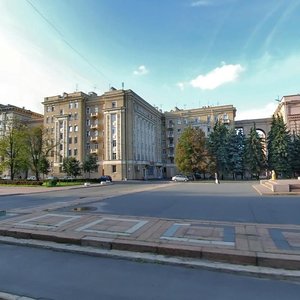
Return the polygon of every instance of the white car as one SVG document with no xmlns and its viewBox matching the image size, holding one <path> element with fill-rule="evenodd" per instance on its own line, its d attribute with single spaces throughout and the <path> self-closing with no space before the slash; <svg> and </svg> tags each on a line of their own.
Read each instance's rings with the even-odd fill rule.
<svg viewBox="0 0 300 300">
<path fill-rule="evenodd" d="M 172 181 L 178 182 L 177 181 L 185 182 L 189 181 L 188 177 L 184 175 L 178 174 L 180 175 L 176 175 L 172 177 Z"/>
</svg>

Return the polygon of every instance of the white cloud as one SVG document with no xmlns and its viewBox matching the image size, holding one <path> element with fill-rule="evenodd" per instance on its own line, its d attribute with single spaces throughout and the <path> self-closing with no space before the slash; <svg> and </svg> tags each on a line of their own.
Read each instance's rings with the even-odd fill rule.
<svg viewBox="0 0 300 300">
<path fill-rule="evenodd" d="M 181 91 L 183 91 L 185 87 L 185 83 L 181 82 L 177 83 L 177 85 Z"/>
<path fill-rule="evenodd" d="M 231 64 L 227 65 L 223 63 L 222 62 L 222 66 L 216 68 L 208 73 L 204 75 L 200 75 L 194 79 L 190 81 L 190 84 L 195 88 L 199 88 L 203 90 L 212 90 L 222 85 L 230 82 L 234 82 L 239 76 L 242 71 L 244 71 L 244 69 L 240 64 L 234 65 Z"/>
<path fill-rule="evenodd" d="M 204 6 L 208 6 L 212 4 L 210 1 L 204 0 L 198 0 L 200 1 L 195 1 L 191 3 L 191 6 L 194 7 Z"/>
<path fill-rule="evenodd" d="M 138 67 L 137 70 L 136 70 L 132 73 L 135 75 L 141 76 L 142 75 L 145 75 L 150 72 L 148 70 L 144 65 L 142 65 Z"/>
<path fill-rule="evenodd" d="M 241 110 L 239 109 L 237 112 L 236 120 L 247 120 L 251 119 L 268 118 L 272 116 L 276 109 L 278 105 L 278 102 L 274 101 L 274 102 L 267 103 L 265 106 L 254 108 L 253 109 Z"/>
</svg>

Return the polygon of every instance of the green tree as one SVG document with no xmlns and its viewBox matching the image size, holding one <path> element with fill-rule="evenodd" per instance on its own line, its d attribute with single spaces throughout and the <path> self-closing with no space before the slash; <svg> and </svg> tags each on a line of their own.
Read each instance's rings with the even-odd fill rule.
<svg viewBox="0 0 300 300">
<path fill-rule="evenodd" d="M 48 159 L 47 159 L 45 155 L 42 155 L 39 160 L 38 164 L 38 168 L 39 172 L 43 174 L 43 175 L 45 174 L 47 175 L 49 173 L 50 163 Z"/>
<path fill-rule="evenodd" d="M 210 154 L 206 145 L 206 141 L 205 134 L 201 129 L 192 127 L 187 127 L 183 132 L 178 141 L 176 148 L 175 162 L 178 169 L 182 172 L 186 174 L 198 172 L 204 173 L 212 168 L 213 164 L 212 158 Z"/>
<path fill-rule="evenodd" d="M 18 119 L 10 119 L 5 125 L 6 129 L 5 134 L 0 140 L 0 156 L 2 157 L 1 166 L 1 170 L 9 169 L 10 174 L 12 181 L 18 173 L 29 167 L 27 163 L 28 159 L 28 154 L 27 149 L 28 148 L 24 147 L 26 134 L 25 131 L 25 127 L 20 123 Z"/>
<path fill-rule="evenodd" d="M 228 133 L 228 170 L 232 175 L 233 179 L 237 179 L 237 175 L 241 175 L 243 178 L 244 168 L 244 153 L 245 141 L 245 137 L 243 133 L 239 131 L 237 133 L 235 129 L 231 129 Z"/>
<path fill-rule="evenodd" d="M 97 159 L 95 155 L 93 155 L 89 154 L 84 162 L 82 167 L 83 171 L 89 174 L 89 178 L 90 178 L 90 174 L 92 171 L 96 171 L 98 170 Z"/>
<path fill-rule="evenodd" d="M 291 148 L 290 155 L 291 155 L 290 159 L 291 163 L 291 167 L 294 177 L 299 176 L 300 176 L 300 136 L 294 133 L 292 136 Z"/>
<path fill-rule="evenodd" d="M 291 161 L 291 155 L 292 143 L 290 134 L 287 129 L 287 125 L 285 124 L 282 116 L 278 115 L 279 116 L 273 116 L 272 120 L 271 129 L 268 135 L 268 165 L 270 170 L 275 170 L 275 172 L 283 177 L 290 177 L 292 172 Z"/>
<path fill-rule="evenodd" d="M 246 169 L 251 173 L 251 176 L 253 176 L 258 179 L 261 172 L 265 169 L 266 165 L 265 152 L 264 154 L 263 144 L 254 124 L 254 127 L 251 128 L 248 137 L 246 138 L 245 147 L 245 151 L 244 153 Z"/>
<path fill-rule="evenodd" d="M 229 167 L 228 168 L 229 161 L 228 156 L 229 158 L 228 151 L 228 135 L 229 131 L 227 127 L 225 125 L 218 121 L 215 125 L 213 131 L 209 136 L 209 148 L 216 162 L 216 167 L 217 171 L 222 179 L 226 173 L 227 175 L 228 171 Z"/>
<path fill-rule="evenodd" d="M 68 157 L 63 159 L 63 164 L 62 168 L 63 172 L 64 172 L 69 176 L 74 176 L 75 178 L 79 175 L 81 174 L 81 169 L 80 162 L 74 157 Z"/>
</svg>

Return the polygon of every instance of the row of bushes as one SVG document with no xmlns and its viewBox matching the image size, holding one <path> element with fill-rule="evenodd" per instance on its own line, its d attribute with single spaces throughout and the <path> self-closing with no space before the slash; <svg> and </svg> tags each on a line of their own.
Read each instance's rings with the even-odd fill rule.
<svg viewBox="0 0 300 300">
<path fill-rule="evenodd" d="M 4 184 L 11 185 L 11 184 L 16 185 L 24 185 L 41 186 L 43 183 L 43 181 L 35 181 L 23 179 L 14 180 L 0 179 L 0 184 Z"/>
<path fill-rule="evenodd" d="M 98 183 L 100 182 L 98 178 L 86 179 L 82 178 L 76 179 L 64 179 L 52 178 L 54 179 L 44 180 L 40 180 L 38 181 L 34 180 L 18 179 L 16 180 L 0 179 L 0 184 L 7 185 L 22 185 L 41 186 L 45 181 L 47 186 L 54 186 L 59 182 L 81 182 L 83 183 L 89 181 L 87 182 L 94 183 Z"/>
</svg>

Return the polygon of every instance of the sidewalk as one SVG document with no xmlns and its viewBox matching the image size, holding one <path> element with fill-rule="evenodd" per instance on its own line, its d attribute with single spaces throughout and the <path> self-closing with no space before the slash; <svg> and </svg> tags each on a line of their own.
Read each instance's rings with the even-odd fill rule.
<svg viewBox="0 0 300 300">
<path fill-rule="evenodd" d="M 37 207 L 33 210 L 23 209 L 17 209 L 9 211 L 6 216 L 0 217 L 0 235 L 14 238 L 41 240 L 75 245 L 92 247 L 96 249 L 121 250 L 149 253 L 170 256 L 184 257 L 243 265 L 248 265 L 262 267 L 280 268 L 290 270 L 300 270 L 300 225 L 281 225 L 193 220 L 171 219 L 112 215 L 93 212 L 93 208 L 83 198 L 82 202 L 69 203 L 77 206 L 62 210 L 59 203 L 41 207 Z"/>
</svg>

